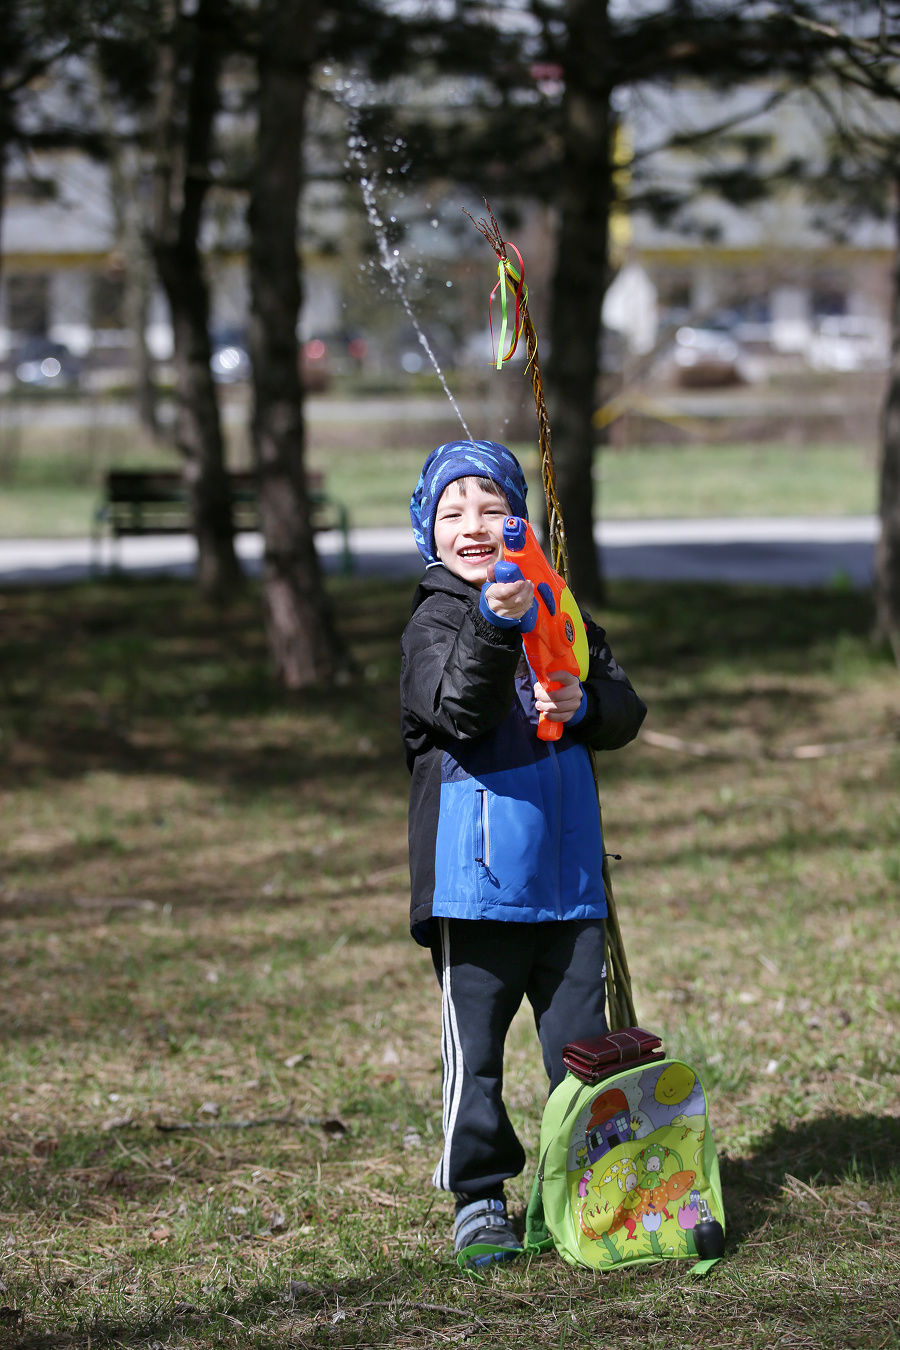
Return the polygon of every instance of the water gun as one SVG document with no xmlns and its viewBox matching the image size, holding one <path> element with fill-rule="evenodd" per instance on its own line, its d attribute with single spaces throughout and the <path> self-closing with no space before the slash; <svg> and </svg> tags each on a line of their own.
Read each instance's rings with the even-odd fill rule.
<svg viewBox="0 0 900 1350">
<path fill-rule="evenodd" d="M 525 579 L 535 584 L 535 599 L 530 609 L 520 622 L 526 658 L 536 679 L 549 692 L 563 687 L 559 682 L 549 680 L 550 673 L 565 670 L 583 681 L 587 677 L 589 656 L 585 626 L 574 598 L 565 581 L 550 565 L 542 551 L 532 527 L 522 518 L 511 516 L 503 523 L 504 560 L 495 564 L 495 581 L 503 583 Z M 562 735 L 563 723 L 549 720 L 543 712 L 539 718 L 537 736 L 544 741 L 555 741 Z"/>
</svg>

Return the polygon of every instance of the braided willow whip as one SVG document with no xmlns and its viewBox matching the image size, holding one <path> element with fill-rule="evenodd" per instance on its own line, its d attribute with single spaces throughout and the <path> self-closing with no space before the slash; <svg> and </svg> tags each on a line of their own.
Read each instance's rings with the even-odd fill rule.
<svg viewBox="0 0 900 1350">
<path fill-rule="evenodd" d="M 489 222 L 483 218 L 477 221 L 469 212 L 465 212 L 490 244 L 498 259 L 499 281 L 504 317 L 497 363 L 498 368 L 513 355 L 520 333 L 524 334 L 527 362 L 533 388 L 538 426 L 541 474 L 548 516 L 550 553 L 553 566 L 568 583 L 569 573 L 564 521 L 557 494 L 551 443 L 551 432 L 538 357 L 537 335 L 528 309 L 528 295 L 521 257 L 515 249 L 519 264 L 518 269 L 510 259 L 495 216 L 485 200 Z M 637 1025 L 630 975 L 615 903 L 607 857 L 605 853 L 602 860 L 602 876 L 607 900 L 606 937 L 606 990 L 610 1028 L 614 1030 Z M 506 355 L 502 351 L 506 325 L 506 289 L 516 300 L 515 328 Z M 599 806 L 599 784 L 595 755 L 591 749 L 590 757 Z"/>
</svg>

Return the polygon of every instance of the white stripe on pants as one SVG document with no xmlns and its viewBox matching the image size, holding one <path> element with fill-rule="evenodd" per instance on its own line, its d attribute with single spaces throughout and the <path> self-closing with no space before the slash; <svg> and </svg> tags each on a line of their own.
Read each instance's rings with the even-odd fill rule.
<svg viewBox="0 0 900 1350">
<path fill-rule="evenodd" d="M 463 1055 L 453 998 L 451 973 L 449 920 L 443 917 L 439 921 L 442 955 L 442 1024 L 441 1051 L 443 1071 L 442 1092 L 442 1123 L 444 1139 L 442 1153 L 432 1178 L 434 1186 L 449 1191 L 449 1163 L 452 1138 L 458 1114 L 463 1084 Z"/>
</svg>

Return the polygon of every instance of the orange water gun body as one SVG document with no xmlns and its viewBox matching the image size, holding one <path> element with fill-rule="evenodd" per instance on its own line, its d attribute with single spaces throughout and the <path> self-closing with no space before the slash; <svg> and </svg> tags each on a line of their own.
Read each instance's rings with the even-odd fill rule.
<svg viewBox="0 0 900 1350">
<path fill-rule="evenodd" d="M 549 564 L 529 523 L 522 518 L 511 516 L 503 523 L 504 560 L 495 564 L 495 580 L 502 583 L 523 579 L 531 581 L 535 587 L 535 601 L 520 625 L 526 657 L 536 679 L 549 693 L 563 686 L 548 678 L 552 672 L 566 671 L 583 681 L 587 677 L 589 654 L 585 626 L 576 602 L 564 579 Z M 562 734 L 564 723 L 552 721 L 542 713 L 539 718 L 537 734 L 541 740 L 556 741 Z"/>
</svg>

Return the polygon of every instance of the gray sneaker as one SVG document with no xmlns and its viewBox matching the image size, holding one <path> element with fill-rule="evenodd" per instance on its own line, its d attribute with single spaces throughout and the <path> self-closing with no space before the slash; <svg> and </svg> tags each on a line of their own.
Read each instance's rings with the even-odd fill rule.
<svg viewBox="0 0 900 1350">
<path fill-rule="evenodd" d="M 496 1261 L 510 1260 L 522 1254 L 524 1250 L 508 1216 L 504 1200 L 497 1199 L 481 1199 L 472 1201 L 457 1211 L 454 1227 L 454 1251 L 458 1256 L 467 1249 L 475 1247 L 482 1249 L 464 1257 L 464 1263 L 471 1266 L 484 1266 Z"/>
</svg>

